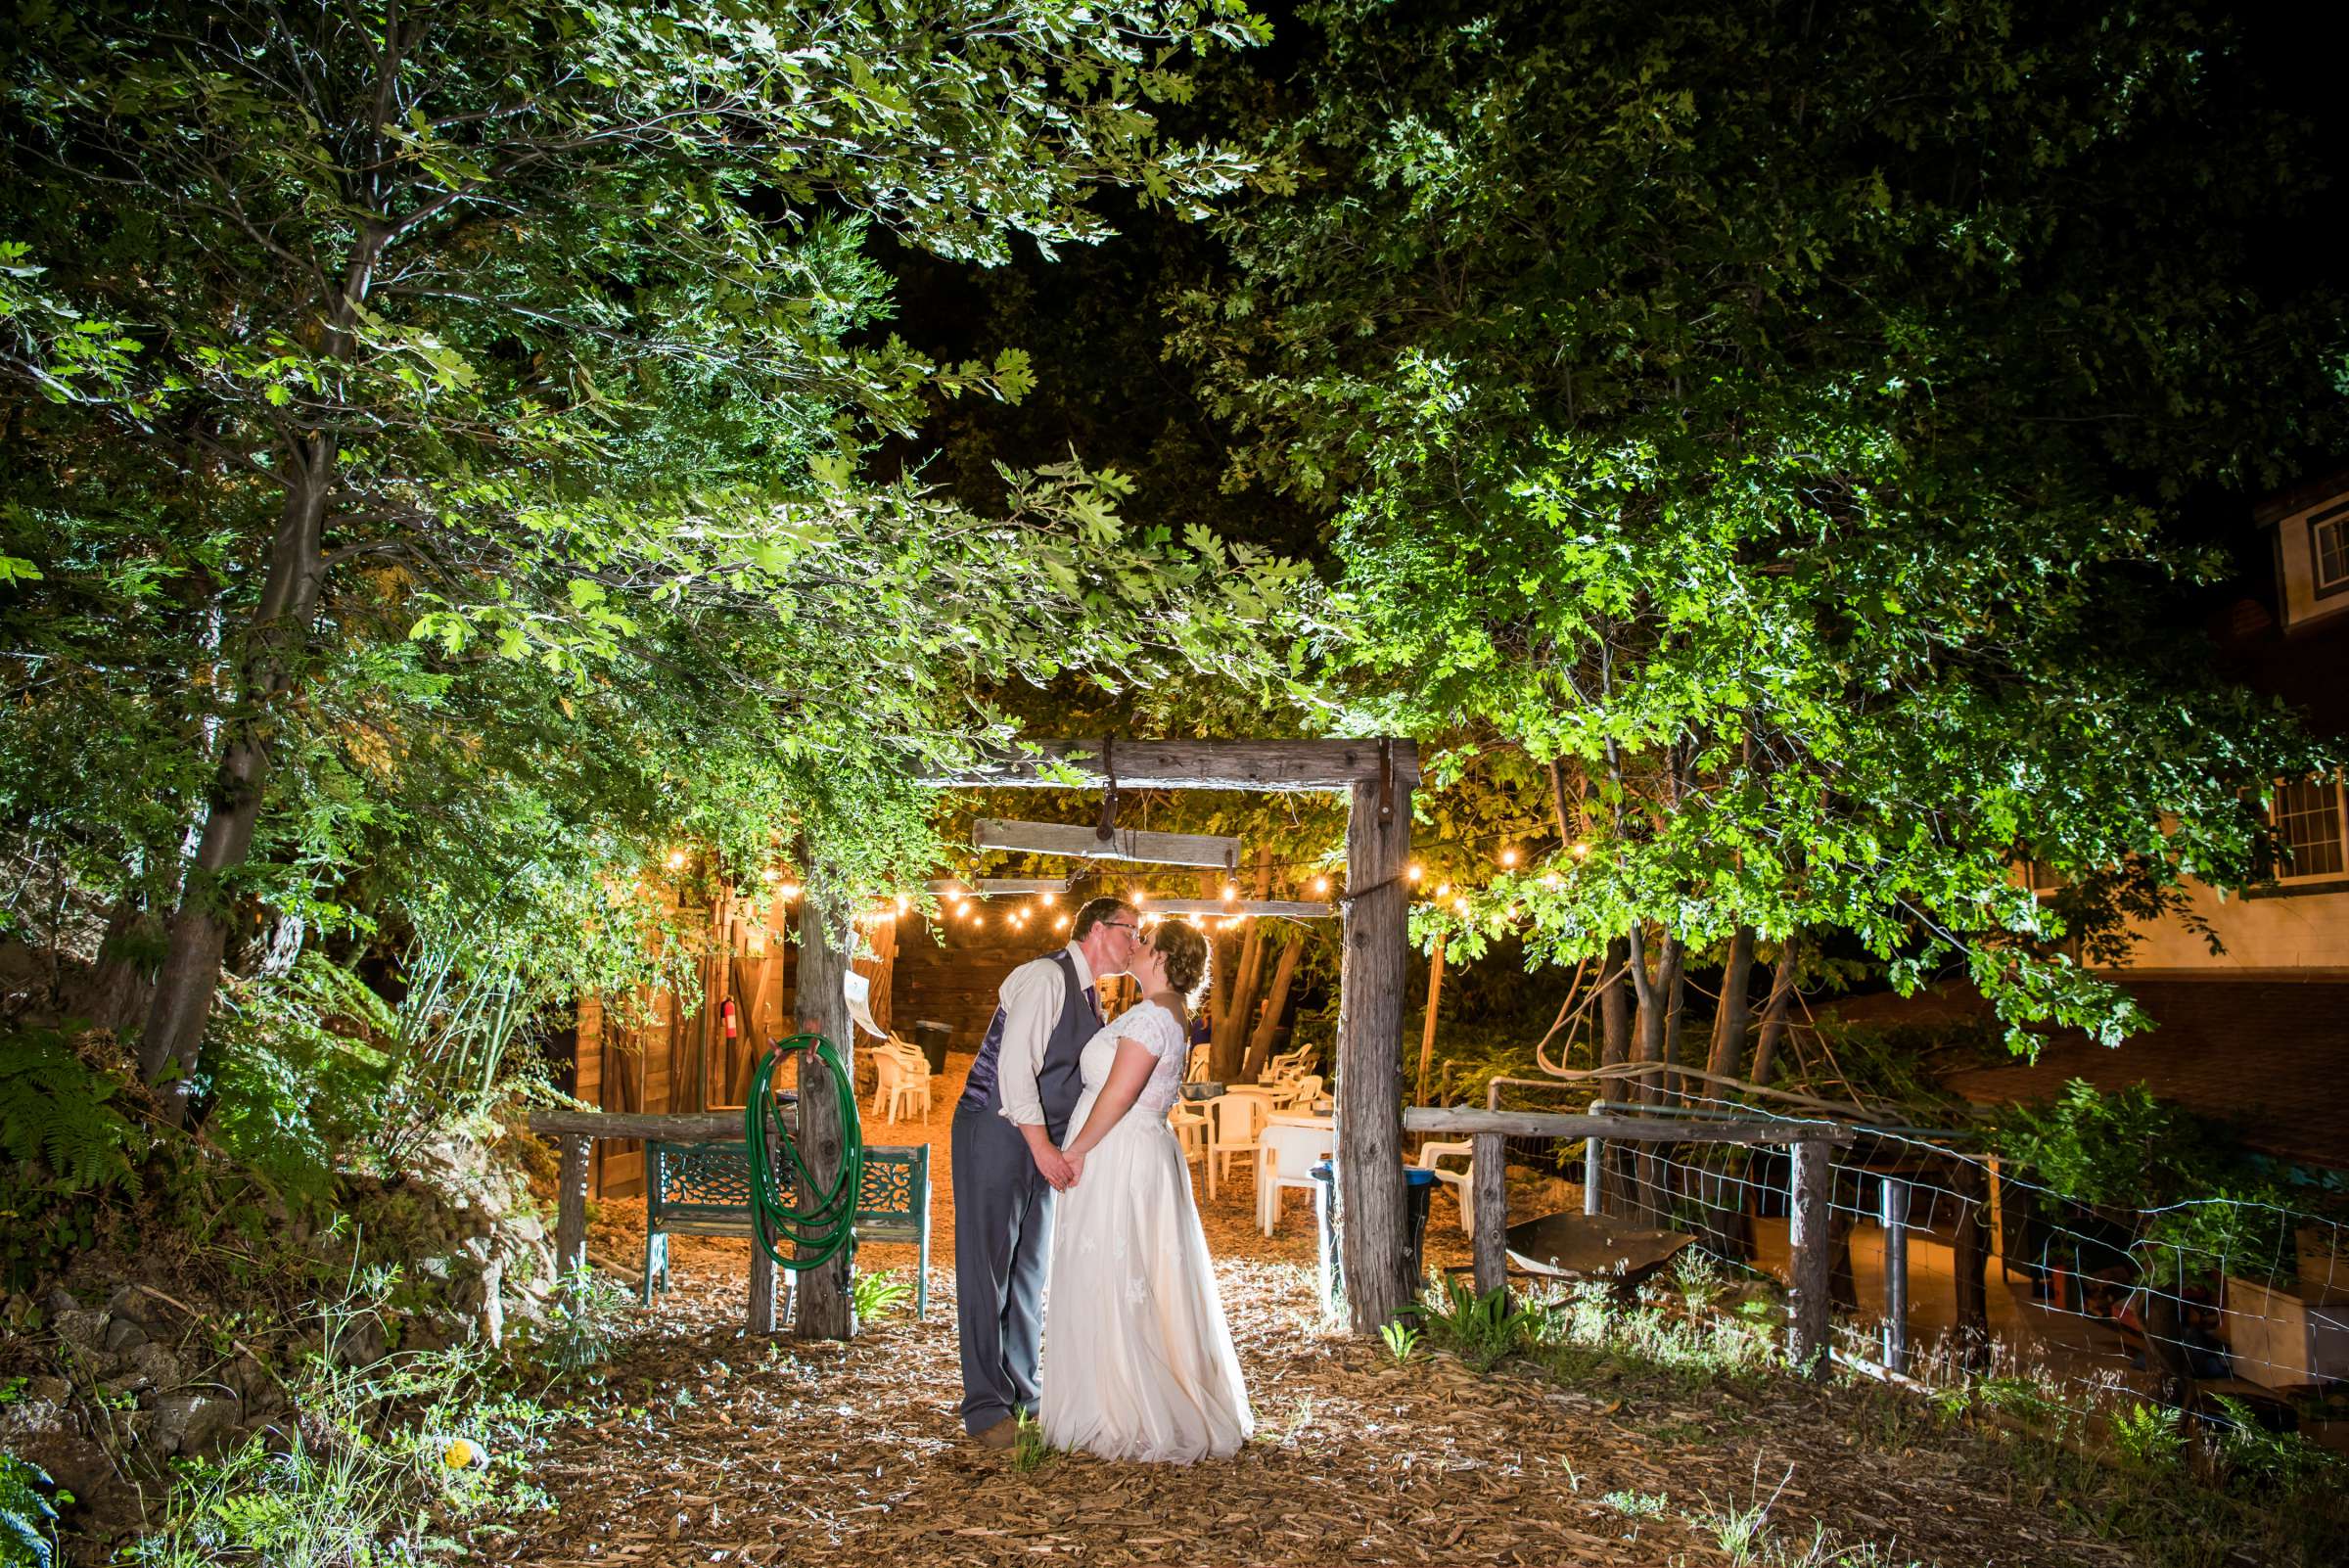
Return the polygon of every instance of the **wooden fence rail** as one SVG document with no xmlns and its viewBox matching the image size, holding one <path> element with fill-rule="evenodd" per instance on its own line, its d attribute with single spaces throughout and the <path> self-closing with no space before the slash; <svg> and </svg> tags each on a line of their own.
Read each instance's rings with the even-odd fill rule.
<svg viewBox="0 0 2349 1568">
<path fill-rule="evenodd" d="M 1829 1206 L 1832 1149 L 1853 1144 L 1856 1130 L 1836 1123 L 1763 1120 L 1691 1123 L 1633 1117 L 1415 1107 L 1404 1111 L 1405 1130 L 1468 1135 L 1471 1139 L 1475 1283 L 1480 1294 L 1505 1289 L 1507 1215 L 1503 1140 L 1509 1136 L 1587 1140 L 1585 1211 L 1595 1215 L 1605 1142 L 1791 1145 L 1793 1150 L 1789 1231 L 1791 1283 L 1787 1347 L 1788 1360 L 1808 1376 L 1824 1377 L 1829 1365 L 1829 1288 L 1832 1264 Z"/>
</svg>

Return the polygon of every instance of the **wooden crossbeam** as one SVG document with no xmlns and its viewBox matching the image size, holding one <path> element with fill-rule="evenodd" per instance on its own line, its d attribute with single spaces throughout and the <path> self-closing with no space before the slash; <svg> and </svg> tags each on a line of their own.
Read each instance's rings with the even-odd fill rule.
<svg viewBox="0 0 2349 1568">
<path fill-rule="evenodd" d="M 1091 825 L 981 818 L 974 822 L 972 840 L 975 849 L 1011 851 L 1090 859 L 1112 859 L 1146 863 L 1233 869 L 1238 861 L 1239 840 L 1231 837 L 1116 829 L 1104 840 Z"/>
<path fill-rule="evenodd" d="M 1407 1107 L 1403 1112 L 1404 1130 L 1474 1135 L 1483 1133 L 1571 1139 L 1594 1137 L 1609 1141 L 1681 1142 L 1848 1145 L 1856 1139 L 1852 1129 L 1825 1122 L 1740 1121 L 1705 1122 L 1624 1117 Z"/>
<path fill-rule="evenodd" d="M 1323 918 L 1336 913 L 1333 905 L 1324 901 L 1240 899 L 1227 902 L 1217 899 L 1164 899 L 1151 897 L 1140 906 L 1145 914 L 1223 916 L 1228 915 L 1275 916 L 1301 919 Z"/>
<path fill-rule="evenodd" d="M 1420 774 L 1415 745 L 1395 739 L 1388 753 L 1392 768 L 1382 777 L 1380 741 L 1353 740 L 1113 741 L 1109 762 L 1120 784 L 1155 789 L 1205 789 L 1285 792 L 1335 790 L 1389 781 L 1398 792 L 1416 787 Z M 1005 754 L 956 773 L 926 776 L 919 782 L 941 788 L 1017 787 L 1100 789 L 1107 783 L 1099 740 L 1057 740 L 1033 743 L 1036 751 Z"/>
<path fill-rule="evenodd" d="M 1048 894 L 1058 895 L 1069 891 L 1065 879 L 1032 878 L 985 878 L 976 880 L 974 890 L 983 897 L 996 897 Z"/>
</svg>

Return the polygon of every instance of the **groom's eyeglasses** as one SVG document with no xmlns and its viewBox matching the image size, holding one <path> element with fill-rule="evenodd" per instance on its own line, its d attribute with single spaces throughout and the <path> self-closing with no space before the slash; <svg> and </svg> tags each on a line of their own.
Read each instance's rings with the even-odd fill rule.
<svg viewBox="0 0 2349 1568">
<path fill-rule="evenodd" d="M 1130 932 L 1137 932 L 1138 928 L 1134 923 L 1113 922 L 1097 922 L 1102 927 L 1125 930 Z"/>
</svg>

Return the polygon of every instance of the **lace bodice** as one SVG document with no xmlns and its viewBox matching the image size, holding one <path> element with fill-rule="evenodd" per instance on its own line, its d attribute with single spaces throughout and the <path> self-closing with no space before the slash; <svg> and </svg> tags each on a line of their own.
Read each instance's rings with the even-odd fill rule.
<svg viewBox="0 0 2349 1568">
<path fill-rule="evenodd" d="M 1115 1060 L 1119 1038 L 1132 1038 L 1147 1048 L 1159 1059 L 1129 1113 L 1163 1120 L 1179 1095 L 1188 1042 L 1183 1027 L 1174 1014 L 1162 1004 L 1145 999 L 1103 1026 L 1084 1046 L 1080 1061 L 1087 1104 L 1108 1077 Z M 1072 1128 L 1082 1128 L 1082 1120 L 1072 1123 Z"/>
</svg>

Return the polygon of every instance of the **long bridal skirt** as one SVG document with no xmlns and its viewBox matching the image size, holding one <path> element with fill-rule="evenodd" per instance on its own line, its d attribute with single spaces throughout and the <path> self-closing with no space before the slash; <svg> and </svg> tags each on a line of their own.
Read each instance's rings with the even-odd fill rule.
<svg viewBox="0 0 2349 1568">
<path fill-rule="evenodd" d="M 1040 1419 L 1043 1438 L 1056 1449 L 1082 1449 L 1106 1458 L 1185 1463 L 1235 1453 L 1253 1430 L 1253 1417 L 1193 1199 L 1189 1172 L 1178 1142 L 1163 1117 L 1134 1111 L 1092 1150 L 1076 1184 L 1058 1197 L 1042 1362 Z"/>
</svg>

